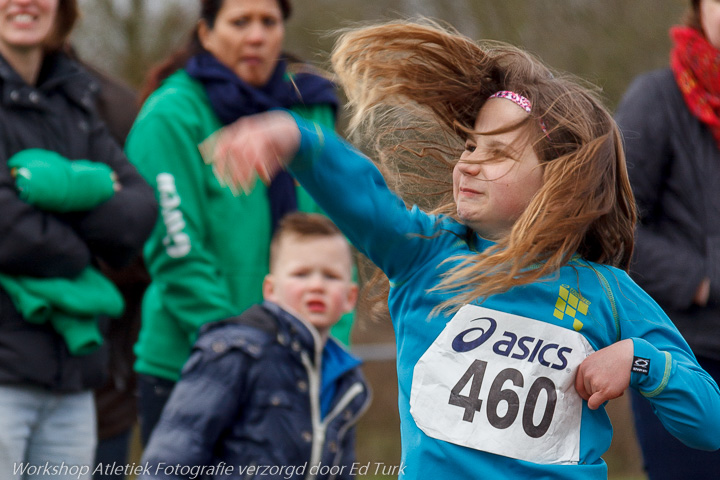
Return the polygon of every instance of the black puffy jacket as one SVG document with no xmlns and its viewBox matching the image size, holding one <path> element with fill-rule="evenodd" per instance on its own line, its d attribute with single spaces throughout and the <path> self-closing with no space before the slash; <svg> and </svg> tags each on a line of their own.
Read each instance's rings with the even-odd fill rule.
<svg viewBox="0 0 720 480">
<path fill-rule="evenodd" d="M 157 209 L 154 193 L 125 157 L 94 110 L 94 99 L 99 87 L 88 73 L 64 55 L 59 53 L 46 56 L 36 86 L 30 86 L 0 56 L 0 212 L 0 272 L 13 275 L 44 277 L 73 277 L 97 258 L 113 266 L 120 266 L 132 260 L 139 252 L 154 225 Z M 103 365 L 101 353 L 76 357 L 70 356 L 62 340 L 49 326 L 29 324 L 23 320 L 4 291 L 0 290 L 0 384 L 31 384 L 62 392 L 78 391 L 97 386 L 102 379 Z M 122 187 L 110 200 L 89 211 L 66 214 L 57 214 L 41 211 L 19 199 L 6 162 L 14 153 L 29 148 L 40 148 L 55 151 L 69 159 L 85 159 L 105 163 L 115 171 Z"/>
<path fill-rule="evenodd" d="M 631 275 L 664 309 L 686 339 L 696 355 L 720 360 L 720 187 L 720 151 L 709 129 L 689 111 L 670 69 L 666 68 L 642 75 L 635 80 L 623 97 L 615 116 L 624 136 L 629 175 L 640 213 Z M 707 308 L 693 305 L 693 296 L 704 277 L 711 278 L 711 292 Z"/>
</svg>

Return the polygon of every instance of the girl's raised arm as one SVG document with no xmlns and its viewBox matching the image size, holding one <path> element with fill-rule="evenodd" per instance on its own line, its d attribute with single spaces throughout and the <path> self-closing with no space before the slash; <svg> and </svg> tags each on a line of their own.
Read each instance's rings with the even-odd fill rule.
<svg viewBox="0 0 720 480">
<path fill-rule="evenodd" d="M 304 121 L 285 112 L 275 111 L 244 118 L 220 132 L 215 140 L 213 159 L 218 177 L 231 185 L 246 190 L 252 187 L 256 174 L 266 183 L 281 169 L 286 167 L 356 247 L 391 278 L 403 278 L 417 261 L 428 258 L 431 240 L 427 240 L 436 232 L 436 218 L 415 208 L 408 210 L 402 200 L 389 189 L 378 169 L 370 160 L 334 134 L 313 123 Z"/>
</svg>

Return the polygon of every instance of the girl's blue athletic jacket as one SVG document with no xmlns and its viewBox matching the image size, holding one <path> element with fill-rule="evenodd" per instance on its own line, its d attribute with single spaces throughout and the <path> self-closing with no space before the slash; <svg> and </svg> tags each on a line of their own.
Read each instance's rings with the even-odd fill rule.
<svg viewBox="0 0 720 480">
<path fill-rule="evenodd" d="M 710 376 L 698 365 L 689 347 L 663 311 L 621 270 L 576 258 L 544 281 L 518 287 L 463 308 L 456 313 L 434 314 L 433 309 L 447 299 L 449 294 L 431 290 L 454 263 L 444 261 L 482 251 L 492 244 L 451 218 L 431 216 L 415 207 L 408 210 L 402 200 L 391 192 L 374 164 L 330 132 L 296 117 L 301 131 L 301 147 L 288 168 L 359 250 L 380 267 L 390 280 L 389 306 L 396 336 L 402 445 L 401 479 L 447 478 L 607 479 L 607 468 L 601 456 L 611 444 L 612 428 L 604 406 L 594 411 L 578 395 L 573 385 L 578 365 L 593 352 L 622 339 L 633 339 L 635 356 L 630 386 L 646 397 L 667 429 L 690 447 L 711 450 L 720 448 L 720 391 Z"/>
</svg>

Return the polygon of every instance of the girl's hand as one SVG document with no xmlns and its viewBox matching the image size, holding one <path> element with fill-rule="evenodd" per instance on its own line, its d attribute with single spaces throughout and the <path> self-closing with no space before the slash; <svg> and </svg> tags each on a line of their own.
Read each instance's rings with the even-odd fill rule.
<svg viewBox="0 0 720 480">
<path fill-rule="evenodd" d="M 605 402 L 620 397 L 629 386 L 634 350 L 633 340 L 626 339 L 604 348 L 588 356 L 579 366 L 575 382 L 575 387 L 579 395 L 588 402 L 588 407 L 593 410 L 598 408 Z"/>
<path fill-rule="evenodd" d="M 274 111 L 261 114 L 244 117 L 222 129 L 215 137 L 210 160 L 214 165 L 216 173 L 221 181 L 235 187 L 239 187 L 246 192 L 250 191 L 254 183 L 256 173 L 266 185 L 294 156 L 300 145 L 300 132 L 294 119 L 287 112 Z"/>
</svg>

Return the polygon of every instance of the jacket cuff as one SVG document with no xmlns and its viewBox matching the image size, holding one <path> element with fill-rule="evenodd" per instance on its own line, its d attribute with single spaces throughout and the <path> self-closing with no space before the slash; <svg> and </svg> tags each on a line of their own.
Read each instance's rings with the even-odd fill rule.
<svg viewBox="0 0 720 480">
<path fill-rule="evenodd" d="M 668 383 L 672 370 L 673 363 L 672 358 L 669 352 L 661 351 L 656 348 L 646 340 L 639 338 L 632 338 L 634 346 L 634 355 L 631 375 L 630 386 L 637 389 L 644 397 L 653 397 L 661 393 Z"/>
<path fill-rule="evenodd" d="M 296 113 L 288 111 L 296 122 L 301 135 L 300 145 L 298 151 L 293 159 L 290 163 L 291 170 L 298 171 L 310 169 L 316 156 L 320 153 L 325 143 L 325 133 L 322 127 L 317 123 L 306 120 L 301 117 Z"/>
</svg>

